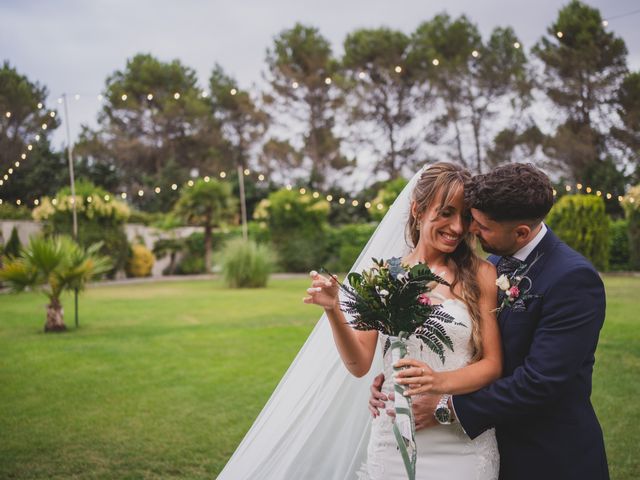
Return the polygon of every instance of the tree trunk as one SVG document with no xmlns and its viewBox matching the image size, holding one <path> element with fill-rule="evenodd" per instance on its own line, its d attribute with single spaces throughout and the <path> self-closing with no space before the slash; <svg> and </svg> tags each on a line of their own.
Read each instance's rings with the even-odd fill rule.
<svg viewBox="0 0 640 480">
<path fill-rule="evenodd" d="M 63 320 L 64 314 L 62 306 L 58 299 L 52 299 L 47 308 L 47 312 L 45 328 L 45 333 L 50 332 L 59 332 L 66 331 L 66 326 Z"/>
<path fill-rule="evenodd" d="M 212 228 L 210 219 L 208 219 L 205 225 L 204 234 L 205 260 L 205 271 L 207 274 L 211 273 L 211 262 L 212 240 Z"/>
</svg>

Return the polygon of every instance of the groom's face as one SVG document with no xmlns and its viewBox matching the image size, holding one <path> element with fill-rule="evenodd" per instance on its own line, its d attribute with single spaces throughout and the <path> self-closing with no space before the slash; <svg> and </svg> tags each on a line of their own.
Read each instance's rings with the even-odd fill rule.
<svg viewBox="0 0 640 480">
<path fill-rule="evenodd" d="M 519 247 L 516 233 L 515 232 L 515 225 L 510 222 L 497 222 L 481 211 L 477 209 L 471 208 L 472 220 L 468 230 L 476 236 L 485 252 L 500 255 L 511 255 L 517 251 Z"/>
</svg>

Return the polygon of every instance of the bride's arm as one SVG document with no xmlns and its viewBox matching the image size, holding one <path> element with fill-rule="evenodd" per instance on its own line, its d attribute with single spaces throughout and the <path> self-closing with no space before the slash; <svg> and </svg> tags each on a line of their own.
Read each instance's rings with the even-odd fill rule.
<svg viewBox="0 0 640 480">
<path fill-rule="evenodd" d="M 304 298 L 303 302 L 323 306 L 331 327 L 335 343 L 342 360 L 349 372 L 357 377 L 362 377 L 370 370 L 376 347 L 377 331 L 361 331 L 353 329 L 348 323 L 339 305 L 338 296 L 339 287 L 336 280 L 323 277 L 316 272 L 312 272 L 312 287 L 306 290 L 309 296 Z"/>
<path fill-rule="evenodd" d="M 406 393 L 412 395 L 425 392 L 439 394 L 461 394 L 475 391 L 490 384 L 501 376 L 502 368 L 502 352 L 500 335 L 495 311 L 497 300 L 496 274 L 495 267 L 488 262 L 482 262 L 478 274 L 478 278 L 480 289 L 479 312 L 481 317 L 480 324 L 483 354 L 481 359 L 465 367 L 456 370 L 444 372 L 435 372 L 424 363 L 413 359 L 403 359 L 396 365 L 413 367 L 400 371 L 397 376 L 399 383 L 405 383 L 413 386 Z"/>
</svg>

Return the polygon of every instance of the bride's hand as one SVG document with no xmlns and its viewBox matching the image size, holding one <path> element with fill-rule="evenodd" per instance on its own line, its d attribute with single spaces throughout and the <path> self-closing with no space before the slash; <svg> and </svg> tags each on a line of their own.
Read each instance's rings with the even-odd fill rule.
<svg viewBox="0 0 640 480">
<path fill-rule="evenodd" d="M 328 310 L 338 307 L 338 298 L 339 285 L 335 276 L 329 278 L 321 276 L 317 271 L 311 271 L 310 275 L 312 279 L 312 283 L 311 287 L 307 289 L 307 294 L 310 295 L 302 299 L 304 303 L 312 304 L 316 304 Z"/>
<path fill-rule="evenodd" d="M 411 396 L 424 393 L 439 394 L 447 393 L 446 388 L 446 372 L 434 372 L 426 363 L 410 358 L 405 358 L 398 361 L 394 366 L 397 368 L 406 367 L 396 374 L 396 382 L 403 385 L 407 385 L 409 389 L 404 392 L 404 396 Z"/>
</svg>

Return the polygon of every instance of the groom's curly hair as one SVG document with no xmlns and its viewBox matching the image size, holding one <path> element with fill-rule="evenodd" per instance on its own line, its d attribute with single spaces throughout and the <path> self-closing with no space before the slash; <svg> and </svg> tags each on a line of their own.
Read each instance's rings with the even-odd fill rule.
<svg viewBox="0 0 640 480">
<path fill-rule="evenodd" d="M 553 205 L 553 189 L 550 181 L 545 173 L 530 164 L 511 163 L 497 168 L 488 173 L 474 176 L 470 181 L 465 183 L 464 193 L 467 208 L 473 208 L 481 211 L 497 222 L 510 221 L 521 221 L 529 223 L 538 223 L 543 220 Z"/>
</svg>

